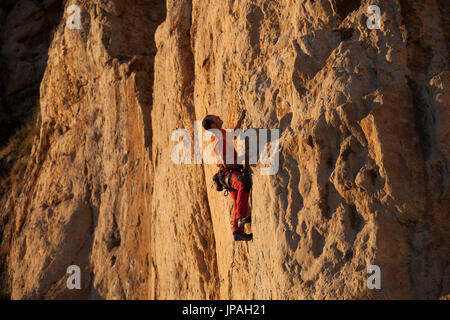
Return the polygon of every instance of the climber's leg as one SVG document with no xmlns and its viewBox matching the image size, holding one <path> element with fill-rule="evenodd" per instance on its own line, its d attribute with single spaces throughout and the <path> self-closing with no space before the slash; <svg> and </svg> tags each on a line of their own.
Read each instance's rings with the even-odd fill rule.
<svg viewBox="0 0 450 320">
<path fill-rule="evenodd" d="M 239 232 L 244 232 L 244 226 L 238 227 L 238 220 L 247 216 L 248 212 L 248 203 L 249 193 L 246 189 L 244 184 L 240 178 L 241 174 L 238 172 L 233 172 L 231 175 L 231 187 L 234 189 L 231 193 L 234 203 L 233 229 L 233 234 Z"/>
<path fill-rule="evenodd" d="M 230 194 L 232 198 L 234 203 L 233 212 L 233 233 L 238 232 L 243 232 L 244 230 L 244 228 L 238 228 L 235 230 L 234 226 L 234 222 L 236 218 L 237 214 L 238 216 L 237 209 L 238 208 L 237 201 L 238 191 L 236 190 L 232 190 L 231 189 Z"/>
</svg>

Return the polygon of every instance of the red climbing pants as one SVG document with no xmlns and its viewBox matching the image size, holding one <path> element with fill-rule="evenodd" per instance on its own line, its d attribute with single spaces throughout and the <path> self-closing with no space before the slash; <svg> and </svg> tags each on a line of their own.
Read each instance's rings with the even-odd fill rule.
<svg viewBox="0 0 450 320">
<path fill-rule="evenodd" d="M 246 217 L 248 213 L 248 206 L 249 192 L 244 192 L 244 183 L 239 179 L 241 176 L 240 172 L 232 171 L 230 180 L 231 186 L 234 190 L 230 191 L 231 196 L 234 202 L 234 207 L 233 226 L 232 231 L 233 229 L 233 234 L 237 232 L 244 232 L 244 227 L 238 227 L 238 219 Z"/>
</svg>

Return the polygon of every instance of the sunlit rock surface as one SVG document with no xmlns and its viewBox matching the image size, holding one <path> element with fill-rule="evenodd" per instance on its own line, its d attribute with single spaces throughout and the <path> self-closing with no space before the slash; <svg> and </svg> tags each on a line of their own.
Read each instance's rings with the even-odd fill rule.
<svg viewBox="0 0 450 320">
<path fill-rule="evenodd" d="M 81 11 L 81 30 L 72 30 L 65 27 L 69 14 L 65 12 L 49 47 L 47 67 L 40 88 L 42 124 L 22 184 L 14 187 L 2 210 L 2 293 L 13 299 L 69 298 L 110 299 L 370 299 L 403 298 L 435 299 L 448 297 L 450 288 L 449 245 L 449 126 L 448 7 L 444 1 L 279 1 L 145 0 L 132 1 L 78 1 Z M 234 242 L 231 234 L 232 200 L 214 189 L 211 179 L 217 168 L 207 164 L 173 164 L 171 133 L 181 127 L 194 134 L 194 122 L 211 113 L 219 115 L 231 129 L 243 108 L 248 109 L 244 128 L 280 129 L 279 170 L 275 175 L 261 175 L 262 163 L 254 164 L 251 203 L 253 242 Z M 82 290 L 67 290 L 67 266 L 76 265 L 81 267 Z M 368 290 L 366 283 L 368 266 L 377 264 L 381 271 L 381 290 Z M 381 10 L 380 29 L 368 29 L 368 5 L 378 5 Z"/>
</svg>

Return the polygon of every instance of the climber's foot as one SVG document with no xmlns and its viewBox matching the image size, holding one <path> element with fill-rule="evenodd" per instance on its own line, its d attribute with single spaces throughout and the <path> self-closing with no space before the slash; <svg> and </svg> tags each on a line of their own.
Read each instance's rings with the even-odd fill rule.
<svg viewBox="0 0 450 320">
<path fill-rule="evenodd" d="M 252 240 L 253 236 L 253 233 L 247 234 L 243 232 L 237 232 L 233 234 L 234 236 L 234 240 L 237 241 L 248 241 Z"/>
<path fill-rule="evenodd" d="M 249 216 L 242 218 L 238 219 L 238 227 L 242 227 L 243 225 L 247 223 L 251 223 L 251 217 L 249 214 Z"/>
</svg>

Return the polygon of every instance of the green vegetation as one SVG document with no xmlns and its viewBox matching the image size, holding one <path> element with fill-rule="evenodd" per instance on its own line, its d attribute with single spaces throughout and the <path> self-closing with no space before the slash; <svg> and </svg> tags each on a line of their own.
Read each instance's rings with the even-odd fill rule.
<svg viewBox="0 0 450 320">
<path fill-rule="evenodd" d="M 35 108 L 36 112 L 30 117 L 24 120 L 23 124 L 17 128 L 14 134 L 9 137 L 6 144 L 0 148 L 0 177 L 10 176 L 11 170 L 23 161 L 17 161 L 21 159 L 26 161 L 30 154 L 35 136 L 39 134 L 39 125 L 38 120 L 39 108 Z M 2 182 L 0 178 L 0 189 L 2 189 Z"/>
<path fill-rule="evenodd" d="M 33 140 L 39 129 L 37 124 L 36 117 L 32 117 L 26 121 L 9 139 L 8 147 L 10 148 L 10 151 L 14 151 L 18 153 L 18 154 L 22 156 L 26 156 L 30 154 L 33 142 Z"/>
</svg>

